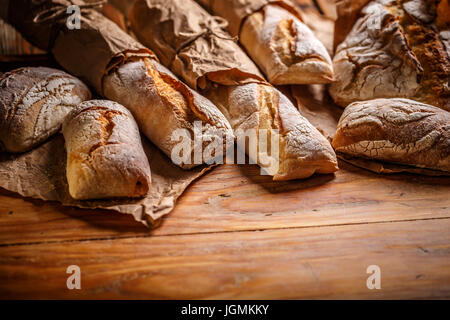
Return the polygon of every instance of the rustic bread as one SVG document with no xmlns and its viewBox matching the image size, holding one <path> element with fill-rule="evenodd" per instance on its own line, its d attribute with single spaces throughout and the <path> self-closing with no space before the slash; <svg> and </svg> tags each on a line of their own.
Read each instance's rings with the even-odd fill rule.
<svg viewBox="0 0 450 320">
<path fill-rule="evenodd" d="M 151 180 L 149 163 L 142 146 L 138 127 L 129 111 L 124 107 L 114 102 L 106 100 L 92 100 L 81 103 L 66 119 L 63 125 L 63 131 L 67 153 L 67 163 L 66 172 L 70 195 L 75 199 L 98 199 L 116 197 L 137 197 L 145 195 L 149 191 Z"/>
<path fill-rule="evenodd" d="M 344 41 L 338 46 L 333 60 L 336 80 L 330 87 L 330 93 L 337 104 L 344 106 L 354 101 L 394 97 L 409 98 L 439 107 L 450 112 L 450 48 L 449 44 L 450 34 L 450 25 L 446 20 L 450 14 L 447 4 L 447 0 L 436 1 L 426 0 L 401 0 L 397 1 L 383 0 L 377 0 L 371 2 L 361 10 L 361 16 L 356 22 Z"/>
<path fill-rule="evenodd" d="M 333 80 L 332 62 L 324 45 L 318 40 L 310 29 L 294 15 L 282 7 L 275 4 L 268 4 L 259 11 L 254 13 L 247 17 L 242 26 L 239 36 L 240 41 L 250 56 L 263 71 L 271 83 L 279 85 L 288 84 L 300 84 L 327 83 Z"/>
<path fill-rule="evenodd" d="M 80 80 L 60 70 L 42 67 L 27 67 L 14 70 L 0 76 L 0 149 L 11 152 L 24 152 L 43 142 L 49 137 L 59 131 L 65 118 L 70 111 L 82 101 L 90 99 L 90 91 Z"/>
<path fill-rule="evenodd" d="M 207 147 L 212 139 L 224 140 L 228 138 L 235 139 L 230 125 L 214 104 L 178 80 L 171 72 L 156 61 L 147 58 L 142 60 L 131 61 L 120 66 L 104 78 L 103 84 L 105 96 L 126 106 L 133 114 L 142 132 L 168 156 L 172 158 L 172 152 L 178 144 L 177 140 L 171 139 L 175 129 L 186 129 L 193 137 L 194 131 L 194 121 L 202 121 L 202 136 L 197 138 L 203 140 L 202 150 Z M 183 162 L 175 163 L 183 168 L 187 169 L 203 163 L 209 163 L 212 158 L 220 157 L 220 154 L 208 155 L 203 154 L 203 161 L 194 164 L 194 144 L 191 143 L 191 163 Z"/>
<path fill-rule="evenodd" d="M 344 111 L 339 122 L 337 131 L 334 137 L 332 144 L 336 152 L 358 157 L 402 164 L 450 172 L 450 113 L 436 107 L 411 100 L 398 98 L 378 99 L 351 103 Z"/>
<path fill-rule="evenodd" d="M 330 144 L 318 131 L 303 118 L 288 99 L 264 80 L 253 63 L 233 40 L 230 34 L 223 30 L 226 24 L 221 24 L 222 20 L 212 16 L 192 0 L 136 0 L 129 14 L 132 29 L 136 36 L 153 50 L 162 55 L 162 62 L 217 105 L 232 124 L 238 139 L 242 137 L 238 129 L 265 129 L 273 128 L 280 131 L 279 158 L 274 158 L 260 150 L 258 155 L 247 152 L 268 174 L 273 175 L 275 180 L 284 180 L 309 177 L 315 172 L 324 173 L 337 171 L 336 157 Z M 264 143 L 258 133 L 257 144 Z M 265 165 L 272 162 L 275 166 Z"/>
<path fill-rule="evenodd" d="M 278 130 L 278 157 L 274 158 L 274 155 L 266 153 L 267 149 L 257 151 L 257 155 L 246 150 L 250 157 L 270 174 L 274 180 L 286 180 L 306 178 L 316 173 L 331 173 L 338 170 L 336 156 L 327 139 L 322 135 L 303 117 L 299 113 L 289 99 L 272 86 L 253 83 L 239 86 L 219 86 L 205 93 L 222 111 L 229 120 L 235 132 L 237 139 L 249 129 L 254 129 L 259 136 L 261 130 Z M 268 166 L 268 162 L 278 164 L 275 166 Z"/>
</svg>

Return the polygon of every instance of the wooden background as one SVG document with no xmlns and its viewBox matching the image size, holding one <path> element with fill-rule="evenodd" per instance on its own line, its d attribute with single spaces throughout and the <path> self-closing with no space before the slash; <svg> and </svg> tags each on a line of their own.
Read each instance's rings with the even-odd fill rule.
<svg viewBox="0 0 450 320">
<path fill-rule="evenodd" d="M 150 230 L 133 221 L 130 217 L 107 211 L 63 207 L 55 203 L 23 198 L 0 188 L 0 298 L 88 298 L 159 298 L 256 298 L 296 299 L 301 298 L 343 299 L 356 298 L 450 298 L 450 178 L 418 176 L 410 174 L 378 175 L 341 162 L 339 171 L 334 175 L 320 175 L 302 181 L 274 182 L 268 176 L 260 176 L 258 167 L 251 165 L 224 165 L 216 168 L 192 184 L 180 199 L 174 211 L 165 218 L 159 228 Z M 66 267 L 77 264 L 81 269 L 81 290 L 68 290 L 66 286 Z M 369 290 L 366 286 L 368 265 L 378 265 L 381 269 L 381 290 Z M 2 57 L 3 69 L 22 62 L 21 56 Z M 308 10 L 308 1 L 302 1 L 303 9 Z M 34 56 L 35 63 L 39 64 L 39 56 Z"/>
</svg>

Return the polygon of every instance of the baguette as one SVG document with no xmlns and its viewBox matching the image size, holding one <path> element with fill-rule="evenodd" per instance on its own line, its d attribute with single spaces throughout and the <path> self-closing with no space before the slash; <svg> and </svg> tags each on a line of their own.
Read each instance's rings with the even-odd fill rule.
<svg viewBox="0 0 450 320">
<path fill-rule="evenodd" d="M 66 174 L 71 197 L 79 200 L 108 198 L 115 197 L 138 197 L 146 195 L 150 188 L 151 180 L 149 163 L 142 146 L 138 127 L 131 114 L 126 108 L 114 102 L 105 100 L 90 100 L 82 103 L 68 116 L 63 125 L 63 131 L 67 153 L 67 165 Z"/>
<path fill-rule="evenodd" d="M 250 157 L 264 169 L 266 173 L 272 175 L 275 181 L 307 178 L 316 173 L 327 174 L 338 170 L 336 156 L 331 146 L 326 138 L 302 116 L 288 98 L 272 86 L 252 83 L 238 86 L 219 86 L 206 92 L 205 95 L 212 100 L 227 117 L 235 131 L 238 141 L 242 141 L 248 129 L 255 130 L 260 141 L 259 134 L 267 132 L 271 135 L 278 132 L 275 138 L 278 145 L 278 155 L 269 154 L 266 149 L 258 150 L 256 155 L 246 150 Z"/>
<path fill-rule="evenodd" d="M 189 169 L 203 163 L 211 163 L 213 159 L 222 157 L 224 153 L 227 139 L 235 140 L 230 124 L 213 103 L 182 83 L 167 69 L 153 60 L 147 59 L 128 62 L 118 67 L 105 76 L 103 84 L 105 96 L 128 107 L 136 118 L 142 132 L 152 141 L 167 155 L 174 161 L 173 152 L 179 142 L 171 137 L 176 129 L 186 129 L 191 135 L 190 152 L 190 157 L 182 158 L 176 164 L 185 169 Z M 201 137 L 196 137 L 202 139 L 202 151 L 206 148 L 211 141 L 222 141 L 224 147 L 219 154 L 206 154 L 202 152 L 203 157 L 201 163 L 194 163 L 192 159 L 195 159 L 194 132 L 194 121 L 200 121 L 202 125 Z"/>
<path fill-rule="evenodd" d="M 262 70 L 270 82 L 277 85 L 295 84 L 330 83 L 333 79 L 333 73 L 332 62 L 327 51 L 322 43 L 318 40 L 310 29 L 302 22 L 300 14 L 287 1 L 259 1 L 253 2 L 242 0 L 196 0 L 208 8 L 213 13 L 224 17 L 229 21 L 231 34 L 239 37 L 239 40 L 250 56 Z"/>
<path fill-rule="evenodd" d="M 40 67 L 28 67 L 14 70 L 3 74 L 0 78 L 0 150 L 11 152 L 24 152 L 29 150 L 41 143 L 60 130 L 62 124 L 67 114 L 82 101 L 90 99 L 90 91 L 80 80 L 62 71 L 50 68 Z"/>
<path fill-rule="evenodd" d="M 369 3 L 361 11 L 361 16 L 356 22 L 344 41 L 338 45 L 333 61 L 337 80 L 330 85 L 330 93 L 336 103 L 344 107 L 351 102 L 379 98 L 390 98 L 395 97 L 412 99 L 436 106 L 450 112 L 450 34 L 449 24 L 446 20 L 450 14 L 447 0 L 436 1 L 418 0 L 410 0 L 388 1 L 376 0 Z M 342 31 L 337 28 L 334 32 L 339 35 Z"/>
<path fill-rule="evenodd" d="M 344 111 L 339 122 L 337 131 L 332 142 L 336 152 L 363 158 L 373 159 L 424 168 L 450 172 L 450 113 L 436 107 L 411 100 L 398 98 L 391 99 L 378 99 L 351 103 Z"/>
</svg>

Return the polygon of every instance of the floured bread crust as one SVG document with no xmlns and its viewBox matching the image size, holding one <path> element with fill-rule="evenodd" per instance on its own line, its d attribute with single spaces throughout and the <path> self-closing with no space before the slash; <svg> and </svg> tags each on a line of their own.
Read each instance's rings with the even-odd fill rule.
<svg viewBox="0 0 450 320">
<path fill-rule="evenodd" d="M 333 70 L 331 60 L 323 44 L 317 39 L 309 28 L 294 15 L 285 9 L 275 4 L 268 4 L 259 11 L 247 17 L 242 26 L 240 33 L 240 41 L 254 61 L 263 71 L 271 83 L 279 85 L 286 84 L 298 84 L 327 83 L 333 81 Z"/>
<path fill-rule="evenodd" d="M 446 6 L 447 0 L 436 1 L 428 0 L 378 0 L 371 2 L 361 10 L 361 15 L 344 41 L 338 46 L 333 60 L 336 80 L 330 87 L 330 93 L 337 104 L 344 106 L 354 101 L 378 98 L 401 97 L 409 98 L 436 106 L 450 112 L 450 48 L 449 44 L 450 30 L 448 19 L 450 12 Z"/>
<path fill-rule="evenodd" d="M 219 107 L 229 120 L 237 136 L 249 129 L 262 130 L 276 129 L 279 133 L 279 158 L 271 160 L 278 161 L 278 170 L 271 173 L 274 180 L 286 180 L 306 178 L 316 173 L 331 173 L 338 170 L 336 156 L 329 142 L 304 118 L 300 115 L 298 111 L 287 98 L 272 86 L 257 84 L 248 84 L 237 86 L 219 86 L 205 94 Z M 263 151 L 258 149 L 258 159 L 254 159 L 259 165 Z"/>
<path fill-rule="evenodd" d="M 14 70 L 3 74 L 0 79 L 0 150 L 12 152 L 23 152 L 29 150 L 60 130 L 63 121 L 73 108 L 83 101 L 90 99 L 91 94 L 88 88 L 78 79 L 62 71 L 50 68 L 40 67 L 27 67 Z"/>
<path fill-rule="evenodd" d="M 352 103 L 345 110 L 339 122 L 337 131 L 334 137 L 332 144 L 337 152 L 359 157 L 384 161 L 450 172 L 450 113 L 433 106 L 406 99 L 394 98 L 392 99 L 378 99 Z"/>
<path fill-rule="evenodd" d="M 175 129 L 185 129 L 190 132 L 193 140 L 194 121 L 201 121 L 202 129 L 203 149 L 207 146 L 212 139 L 224 139 L 228 136 L 234 138 L 231 126 L 215 105 L 205 98 L 179 81 L 169 70 L 153 60 L 149 59 L 141 59 L 134 61 L 130 61 L 122 65 L 105 77 L 103 83 L 105 96 L 126 106 L 133 114 L 143 133 L 167 155 L 171 157 L 172 149 L 177 145 L 179 141 L 172 141 L 172 135 Z M 180 163 L 180 167 L 188 169 L 200 164 L 193 163 Z M 204 158 L 202 163 L 206 162 L 210 158 Z M 194 145 L 192 144 L 192 156 L 194 151 Z"/>
<path fill-rule="evenodd" d="M 63 125 L 63 131 L 67 153 L 67 163 L 66 172 L 70 195 L 75 199 L 99 199 L 115 197 L 137 197 L 146 195 L 150 189 L 151 179 L 149 163 L 142 146 L 138 127 L 131 114 L 126 108 L 114 102 L 106 100 L 91 100 L 82 103 L 68 116 Z"/>
</svg>

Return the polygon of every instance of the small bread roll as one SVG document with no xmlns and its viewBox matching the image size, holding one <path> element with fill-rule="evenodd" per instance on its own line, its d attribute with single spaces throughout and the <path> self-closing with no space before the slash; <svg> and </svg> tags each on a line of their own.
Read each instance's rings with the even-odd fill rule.
<svg viewBox="0 0 450 320">
<path fill-rule="evenodd" d="M 49 137 L 59 131 L 66 116 L 81 102 L 90 99 L 91 94 L 88 88 L 78 79 L 62 71 L 44 67 L 25 67 L 3 74 L 0 78 L 0 150 L 12 152 L 24 152 L 43 142 Z"/>
<path fill-rule="evenodd" d="M 67 167 L 66 172 L 70 195 L 75 199 L 83 200 L 88 199 L 98 199 L 116 197 L 137 197 L 146 195 L 150 189 L 151 179 L 149 163 L 142 146 L 138 127 L 131 113 L 124 107 L 117 103 L 106 100 L 91 100 L 80 104 L 67 118 L 63 125 L 63 131 L 67 153 Z"/>
<path fill-rule="evenodd" d="M 332 142 L 336 152 L 369 159 L 373 159 L 425 168 L 450 172 L 450 113 L 436 107 L 411 100 L 398 98 L 378 99 L 352 103 L 345 110 L 340 119 L 337 131 Z"/>
<path fill-rule="evenodd" d="M 261 10 L 247 17 L 242 26 L 240 33 L 240 41 L 251 57 L 267 76 L 269 82 L 279 85 L 290 84 L 330 83 L 333 79 L 333 73 L 332 62 L 326 49 L 309 28 L 295 16 L 285 9 L 275 4 L 268 4 Z"/>
</svg>

